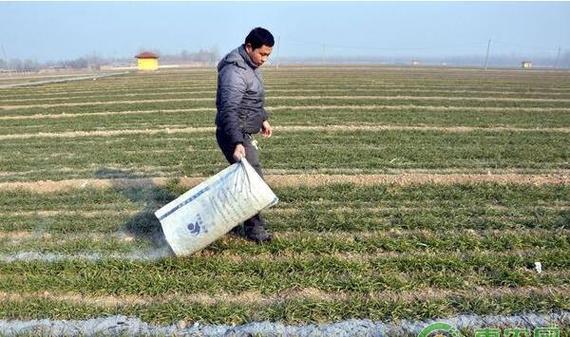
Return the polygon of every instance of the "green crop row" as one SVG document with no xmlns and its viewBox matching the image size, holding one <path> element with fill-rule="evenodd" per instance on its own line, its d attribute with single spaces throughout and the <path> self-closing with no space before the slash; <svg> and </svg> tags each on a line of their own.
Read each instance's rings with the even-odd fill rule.
<svg viewBox="0 0 570 337">
<path fill-rule="evenodd" d="M 137 317 L 148 323 L 161 324 L 171 324 L 183 320 L 191 324 L 197 322 L 208 324 L 240 324 L 256 321 L 277 321 L 294 324 L 336 321 L 350 319 L 370 319 L 374 321 L 384 321 L 405 319 L 414 320 L 423 320 L 465 314 L 501 314 L 508 315 L 521 314 L 529 311 L 537 313 L 547 313 L 557 310 L 568 310 L 570 297 L 559 292 L 550 294 L 531 293 L 530 295 L 522 294 L 507 294 L 495 296 L 480 297 L 472 294 L 453 294 L 439 298 L 412 301 L 401 298 L 386 299 L 382 298 L 353 297 L 346 300 L 331 300 L 301 299 L 285 300 L 270 304 L 258 304 L 252 305 L 233 303 L 202 304 L 175 300 L 164 303 L 158 303 L 119 305 L 112 307 L 86 303 L 70 303 L 63 301 L 43 299 L 32 299 L 25 301 L 3 301 L 0 305 L 0 316 L 9 319 L 86 319 L 110 315 L 124 315 Z"/>
<path fill-rule="evenodd" d="M 392 130 L 374 131 L 358 131 L 331 129 L 331 131 L 313 131 L 278 132 L 268 141 L 261 140 L 261 157 L 266 168 L 288 170 L 358 169 L 373 172 L 381 172 L 388 169 L 411 169 L 418 168 L 434 170 L 452 168 L 481 169 L 541 169 L 556 170 L 569 168 L 569 145 L 567 132 L 504 132 L 480 131 L 461 133 L 451 133 L 431 130 L 421 131 Z M 154 176 L 211 175 L 227 165 L 217 146 L 213 132 L 200 132 L 189 134 L 175 132 L 150 135 L 141 134 L 68 138 L 3 139 L 0 148 L 5 155 L 0 160 L 0 166 L 5 173 L 0 180 L 68 179 L 81 177 L 102 178 L 110 170 L 122 170 Z"/>
<path fill-rule="evenodd" d="M 348 254 L 358 259 L 360 253 L 362 258 L 376 254 L 395 253 L 430 253 L 445 252 L 452 254 L 462 251 L 475 251 L 482 254 L 504 253 L 508 254 L 514 250 L 523 254 L 532 254 L 538 250 L 570 249 L 567 230 L 529 230 L 517 229 L 503 235 L 487 231 L 477 232 L 465 230 L 444 231 L 438 230 L 417 232 L 413 231 L 406 231 L 395 234 L 389 231 L 359 234 L 351 232 L 314 232 L 288 229 L 294 232 L 277 232 L 274 241 L 265 245 L 249 245 L 231 235 L 227 235 L 203 251 L 203 254 L 241 257 L 245 259 L 265 254 L 317 254 Z M 154 227 L 146 227 L 130 225 L 117 226 L 115 230 L 133 235 L 129 240 L 113 233 L 93 235 L 102 231 L 96 227 L 90 231 L 60 234 L 45 234 L 55 232 L 47 229 L 34 229 L 35 236 L 24 239 L 0 238 L 0 253 L 6 256 L 16 255 L 22 252 L 62 254 L 66 256 L 77 254 L 100 254 L 104 257 L 120 254 L 137 253 L 148 250 L 164 241 L 157 222 Z"/>
<path fill-rule="evenodd" d="M 408 105 L 431 106 L 444 106 L 483 107 L 506 107 L 510 108 L 523 107 L 548 108 L 567 108 L 570 101 L 566 100 L 544 99 L 546 100 L 534 99 L 525 100 L 490 98 L 486 99 L 462 98 L 457 99 L 436 97 L 431 98 L 413 97 L 382 97 L 366 96 L 360 97 L 352 95 L 340 95 L 332 97 L 313 95 L 294 97 L 296 96 L 287 97 L 281 96 L 267 97 L 266 102 L 267 106 L 304 106 L 317 104 L 322 105 L 373 105 Z M 215 97 L 210 96 L 201 98 L 186 98 L 182 99 L 170 98 L 164 98 L 162 102 L 151 99 L 132 100 L 127 98 L 121 101 L 97 102 L 89 101 L 81 103 L 80 107 L 102 111 L 114 111 L 118 109 L 125 109 L 135 110 L 137 106 L 143 105 L 148 108 L 157 109 L 174 106 L 185 108 L 206 107 L 213 107 L 215 103 Z M 32 110 L 36 113 L 47 108 L 40 104 L 21 104 L 23 112 Z M 44 112 L 56 111 L 66 107 L 65 103 L 57 103 Z M 78 109 L 78 106 L 71 105 L 66 108 Z M 131 104 L 127 101 L 136 101 Z M 11 111 L 19 111 L 15 109 Z"/>
<path fill-rule="evenodd" d="M 459 210 L 472 208 L 474 212 L 493 211 L 492 207 L 497 207 L 496 212 L 501 212 L 500 206 L 512 214 L 534 208 L 547 210 L 549 206 L 568 206 L 568 187 L 564 185 L 545 185 L 541 186 L 509 184 L 474 183 L 472 184 L 396 186 L 386 185 L 362 186 L 347 184 L 334 184 L 316 187 L 280 187 L 275 189 L 282 202 L 275 207 L 278 210 L 282 204 L 285 209 L 327 210 L 345 206 L 353 209 L 366 208 L 426 208 L 440 209 L 448 207 Z M 86 211 L 121 210 L 130 206 L 130 200 L 138 203 L 165 202 L 188 189 L 188 186 L 179 185 L 172 190 L 161 187 L 123 187 L 118 185 L 113 189 L 81 189 L 47 194 L 24 191 L 2 191 L 0 195 L 0 208 L 1 212 L 22 211 L 42 211 L 59 210 L 70 211 L 77 210 Z"/>
<path fill-rule="evenodd" d="M 341 207 L 349 208 L 355 211 L 377 208 L 415 212 L 420 210 L 439 212 L 454 210 L 458 212 L 469 212 L 473 215 L 511 215 L 522 216 L 531 212 L 543 213 L 554 211 L 548 206 L 561 207 L 557 210 L 564 211 L 570 204 L 568 185 L 544 185 L 540 186 L 511 184 L 473 183 L 471 184 L 437 185 L 428 184 L 405 186 L 380 185 L 362 186 L 347 184 L 333 184 L 315 187 L 282 187 L 274 188 L 280 199 L 280 203 L 274 209 L 323 212 Z M 119 212 L 128 209 L 137 209 L 147 206 L 167 203 L 190 188 L 179 184 L 171 184 L 164 187 L 155 187 L 151 185 L 136 187 L 125 187 L 118 185 L 112 188 L 92 189 L 78 189 L 53 193 L 38 193 L 17 190 L 0 192 L 0 213 L 22 212 L 65 211 L 73 213 L 73 211 L 115 211 Z"/>
<path fill-rule="evenodd" d="M 267 98 L 287 96 L 293 97 L 308 95 L 325 97 L 330 96 L 342 96 L 348 93 L 352 96 L 413 96 L 424 97 L 422 96 L 449 98 L 485 98 L 491 100 L 505 98 L 520 98 L 521 100 L 538 99 L 570 99 L 570 93 L 566 94 L 551 94 L 547 92 L 540 93 L 495 92 L 461 92 L 457 93 L 452 90 L 442 91 L 415 91 L 403 89 L 399 91 L 392 90 L 372 89 L 349 89 L 328 89 L 268 90 L 267 94 Z M 0 104 L 7 105 L 48 104 L 95 102 L 109 102 L 125 100 L 156 99 L 174 99 L 203 98 L 214 97 L 216 93 L 215 88 L 208 90 L 186 90 L 182 91 L 175 89 L 168 92 L 155 92 L 151 90 L 147 92 L 141 92 L 135 95 L 131 93 L 127 94 L 113 93 L 104 94 L 76 95 L 69 95 L 65 97 L 36 97 L 32 96 L 14 97 L 5 97 L 0 100 Z"/>
<path fill-rule="evenodd" d="M 442 111 L 438 109 L 420 108 L 393 109 L 389 107 L 368 108 L 364 109 L 348 106 L 344 108 L 324 109 L 291 109 L 281 108 L 271 112 L 271 121 L 274 126 L 301 125 L 321 126 L 330 125 L 378 125 L 411 126 L 478 127 L 485 128 L 490 127 L 543 128 L 570 128 L 570 113 L 563 111 L 479 111 L 475 109 L 468 109 L 457 111 Z M 55 119 L 49 118 L 0 120 L 0 135 L 45 132 L 93 131 L 100 130 L 104 124 L 104 130 L 115 130 L 174 127 L 213 127 L 215 110 L 205 107 L 203 111 L 158 111 L 122 114 L 69 116 Z"/>
<path fill-rule="evenodd" d="M 524 90 L 513 90 L 509 88 L 497 88 L 493 90 L 483 89 L 477 86 L 465 86 L 459 87 L 438 85 L 429 87 L 414 85 L 402 85 L 395 83 L 388 84 L 360 83 L 324 83 L 304 83 L 300 86 L 275 84 L 267 87 L 266 94 L 273 95 L 277 93 L 304 94 L 311 92 L 324 94 L 334 92 L 340 93 L 344 92 L 373 93 L 384 95 L 404 95 L 426 93 L 445 94 L 445 96 L 463 96 L 472 97 L 491 96 L 530 98 L 567 98 L 570 94 L 567 90 L 556 88 L 543 88 L 531 87 Z M 142 88 L 138 87 L 124 88 L 94 88 L 90 89 L 79 86 L 68 90 L 25 92 L 18 93 L 14 92 L 5 92 L 0 102 L 13 101 L 17 102 L 22 101 L 45 100 L 55 99 L 63 101 L 73 99 L 83 98 L 132 97 L 141 96 L 147 94 L 152 96 L 163 95 L 173 95 L 207 93 L 216 93 L 216 82 L 205 84 L 197 82 L 183 85 L 175 84 L 170 86 L 158 85 L 154 88 Z"/>
<path fill-rule="evenodd" d="M 472 110 L 483 107 L 506 108 L 559 108 L 564 109 L 568 107 L 568 100 L 541 100 L 537 99 L 531 100 L 502 100 L 490 99 L 486 100 L 476 99 L 448 99 L 435 97 L 426 99 L 409 97 L 403 98 L 395 96 L 381 97 L 365 97 L 336 95 L 334 99 L 309 93 L 302 97 L 268 96 L 266 105 L 269 109 L 273 106 L 291 106 L 298 107 L 318 105 L 322 106 L 331 105 L 352 105 L 356 106 L 375 105 L 408 105 L 450 107 L 461 107 Z M 210 96 L 194 99 L 187 97 L 177 100 L 166 96 L 162 102 L 151 99 L 136 99 L 127 97 L 117 101 L 112 101 L 95 104 L 88 101 L 83 102 L 79 105 L 71 105 L 67 106 L 63 103 L 55 106 L 44 106 L 40 104 L 34 106 L 33 102 L 22 102 L 21 108 L 3 111 L 1 115 L 18 115 L 102 112 L 111 111 L 149 110 L 172 109 L 205 108 L 215 109 L 214 94 Z M 25 107 L 29 104 L 33 107 Z M 127 101 L 137 101 L 132 103 Z"/>
<path fill-rule="evenodd" d="M 467 210 L 471 209 L 475 212 L 492 210 L 495 206 L 498 213 L 503 207 L 505 213 L 520 214 L 517 212 L 535 208 L 538 209 L 550 206 L 570 206 L 570 187 L 566 185 L 532 185 L 514 183 L 510 184 L 482 183 L 470 183 L 443 185 L 429 184 L 402 186 L 386 184 L 367 186 L 348 184 L 330 184 L 322 186 L 277 187 L 273 189 L 281 201 L 275 208 L 316 210 L 343 207 L 354 209 L 365 208 L 423 208 Z M 97 189 L 83 188 L 51 193 L 38 193 L 22 190 L 0 190 L 0 212 L 69 211 L 120 211 L 152 203 L 167 203 L 190 188 L 174 182 L 167 186 L 159 187 L 150 185 L 138 187 L 122 186 L 118 184 L 114 187 Z"/>
<path fill-rule="evenodd" d="M 370 186 L 356 186 L 348 184 L 337 184 L 318 187 L 295 187 L 274 189 L 282 202 L 265 213 L 271 228 L 276 232 L 306 231 L 338 232 L 401 229 L 408 230 L 425 229 L 434 231 L 472 229 L 478 230 L 497 229 L 550 229 L 554 232 L 570 220 L 570 194 L 567 185 L 547 185 L 543 186 L 480 184 L 397 186 L 384 185 Z M 170 185 L 174 187 L 145 187 L 75 190 L 50 194 L 41 194 L 19 191 L 3 191 L 0 195 L 0 229 L 4 231 L 24 231 L 62 233 L 74 233 L 88 231 L 107 233 L 126 231 L 143 234 L 159 227 L 153 212 L 185 191 L 189 187 Z M 496 240 L 499 247 L 509 248 L 506 237 Z M 520 243 L 512 242 L 513 247 L 526 247 Z M 57 211 L 54 215 L 44 212 Z M 442 246 L 447 241 L 442 237 Z M 120 212 L 127 209 L 134 211 Z"/>
<path fill-rule="evenodd" d="M 448 254 L 420 252 L 358 259 L 347 259 L 336 255 L 295 256 L 279 258 L 279 253 L 257 258 L 251 256 L 237 259 L 222 255 L 206 256 L 197 255 L 185 258 L 167 257 L 153 262 L 109 258 L 92 261 L 88 259 L 73 259 L 50 261 L 39 260 L 0 262 L 0 291 L 25 293 L 42 291 L 55 292 L 77 292 L 95 295 L 145 295 L 149 296 L 205 293 L 213 295 L 220 293 L 230 293 L 236 295 L 244 292 L 257 291 L 264 295 L 274 294 L 293 288 L 313 288 L 328 292 L 348 291 L 365 294 L 384 291 L 419 290 L 426 288 L 469 290 L 476 286 L 489 287 L 536 287 L 540 286 L 563 287 L 570 281 L 570 254 L 567 249 L 539 250 L 526 254 L 482 254 L 478 252 L 465 252 L 461 254 Z M 534 270 L 536 261 L 542 261 L 543 270 L 540 275 Z M 145 252 L 139 252 L 140 258 Z"/>
<path fill-rule="evenodd" d="M 568 97 L 570 90 L 557 87 L 539 87 L 529 82 L 525 88 L 496 86 L 492 87 L 483 87 L 475 84 L 453 85 L 433 85 L 428 87 L 412 83 L 404 85 L 397 82 L 387 83 L 362 82 L 350 83 L 343 82 L 333 83 L 317 82 L 313 81 L 302 83 L 284 83 L 266 84 L 267 95 L 289 91 L 299 93 L 313 92 L 313 91 L 325 93 L 333 91 L 340 92 L 370 92 L 385 93 L 382 95 L 402 95 L 407 96 L 411 93 L 430 92 L 445 93 L 462 96 L 504 95 L 525 98 L 555 97 L 562 98 Z M 217 83 L 213 82 L 209 83 L 192 82 L 186 83 L 177 82 L 167 86 L 161 83 L 146 87 L 133 86 L 123 87 L 114 86 L 109 82 L 109 86 L 97 88 L 88 88 L 83 85 L 71 87 L 64 89 L 37 89 L 33 91 L 21 91 L 23 89 L 1 90 L 4 100 L 54 99 L 60 98 L 71 99 L 79 96 L 87 98 L 116 96 L 121 97 L 138 96 L 147 94 L 156 95 L 163 93 L 167 95 L 177 95 L 185 93 L 191 94 L 206 91 L 215 93 Z"/>
<path fill-rule="evenodd" d="M 266 216 L 273 230 L 278 231 L 300 230 L 323 231 L 357 231 L 400 229 L 414 229 L 419 228 L 432 230 L 445 229 L 502 229 L 535 228 L 555 229 L 563 226 L 570 218 L 570 213 L 569 209 L 555 210 L 550 210 L 539 207 L 522 210 L 511 210 L 500 212 L 485 209 L 477 211 L 469 209 L 454 210 L 450 207 L 442 209 L 395 210 L 374 211 L 366 210 L 338 211 L 302 209 L 289 216 L 279 213 L 278 209 L 267 212 Z M 113 232 L 140 222 L 142 227 L 147 226 L 155 226 L 156 219 L 149 208 L 131 216 L 127 215 L 110 216 L 105 214 L 98 216 L 83 216 L 79 214 L 62 214 L 53 216 L 29 215 L 5 215 L 0 222 L 0 230 L 7 231 L 49 231 L 61 233 L 71 233 L 91 230 L 101 232 Z"/>
</svg>

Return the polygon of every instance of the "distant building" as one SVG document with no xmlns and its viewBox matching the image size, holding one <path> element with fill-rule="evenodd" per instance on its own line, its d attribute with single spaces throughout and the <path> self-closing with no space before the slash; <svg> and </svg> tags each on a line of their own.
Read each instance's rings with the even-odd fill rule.
<svg viewBox="0 0 570 337">
<path fill-rule="evenodd" d="M 412 62 L 411 62 L 413 66 L 417 66 L 421 64 L 419 60 L 412 60 Z"/>
<path fill-rule="evenodd" d="M 530 61 L 522 61 L 521 66 L 524 69 L 528 69 L 532 68 L 532 62 Z"/>
<path fill-rule="evenodd" d="M 158 69 L 158 55 L 155 54 L 150 52 L 143 52 L 139 54 L 134 57 L 137 58 L 138 62 L 138 68 L 139 70 L 148 71 L 153 71 Z"/>
</svg>

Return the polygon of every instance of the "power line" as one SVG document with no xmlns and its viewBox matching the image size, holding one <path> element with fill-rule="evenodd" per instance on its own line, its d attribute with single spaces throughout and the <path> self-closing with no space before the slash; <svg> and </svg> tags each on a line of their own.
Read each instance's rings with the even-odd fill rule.
<svg viewBox="0 0 570 337">
<path fill-rule="evenodd" d="M 361 51 L 392 52 L 406 52 L 437 51 L 458 52 L 462 50 L 472 53 L 484 45 L 484 43 L 476 43 L 454 44 L 445 46 L 441 45 L 440 46 L 432 45 L 428 47 L 376 47 L 364 46 L 344 45 L 322 42 L 316 42 L 296 40 L 287 40 L 286 44 L 293 45 L 311 46 L 316 49 L 320 49 L 321 59 L 325 57 L 327 50 L 330 54 L 330 51 L 335 49 Z M 534 49 L 533 54 L 540 52 L 553 52 L 553 48 L 545 48 L 545 46 L 524 46 L 515 43 L 491 40 L 496 54 L 497 45 L 504 47 L 513 47 L 519 49 L 519 53 L 523 50 Z M 486 59 L 485 63 L 488 68 L 488 62 L 489 56 L 486 52 Z M 490 44 L 488 41 L 487 46 L 488 51 L 490 54 Z"/>
<path fill-rule="evenodd" d="M 528 45 L 524 46 L 520 44 L 509 42 L 500 41 L 494 40 L 496 41 L 493 41 L 495 45 L 500 45 L 509 47 L 513 47 L 521 49 L 528 49 L 544 51 L 550 52 L 554 52 L 556 49 L 551 46 L 534 46 Z"/>
<path fill-rule="evenodd" d="M 392 47 L 383 48 L 377 47 L 366 47 L 358 46 L 342 45 L 319 42 L 297 41 L 292 41 L 290 40 L 286 42 L 289 44 L 309 46 L 321 46 L 321 50 L 323 46 L 329 49 L 349 49 L 358 50 L 381 51 L 423 51 L 447 49 L 472 48 L 479 47 L 483 44 L 478 43 L 476 44 L 470 44 L 447 46 L 441 46 L 419 47 L 394 48 Z"/>
</svg>

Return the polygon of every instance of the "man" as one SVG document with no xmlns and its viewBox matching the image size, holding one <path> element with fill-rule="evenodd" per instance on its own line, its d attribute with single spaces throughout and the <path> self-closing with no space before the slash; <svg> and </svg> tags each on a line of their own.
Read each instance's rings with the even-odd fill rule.
<svg viewBox="0 0 570 337">
<path fill-rule="evenodd" d="M 217 127 L 216 136 L 218 144 L 229 163 L 233 164 L 244 156 L 262 178 L 263 176 L 256 143 L 252 135 L 261 132 L 264 137 L 269 138 L 272 134 L 272 128 L 268 121 L 268 115 L 264 108 L 264 88 L 259 67 L 265 63 L 272 51 L 274 44 L 274 38 L 268 30 L 259 27 L 252 30 L 245 39 L 245 43 L 225 56 L 218 64 L 218 81 L 216 101 L 217 113 L 215 122 Z M 271 241 L 272 237 L 266 228 L 266 224 L 261 215 L 257 214 L 244 222 L 243 231 L 246 237 L 250 240 L 260 243 Z M 241 230 L 237 228 L 233 231 L 237 233 Z"/>
</svg>

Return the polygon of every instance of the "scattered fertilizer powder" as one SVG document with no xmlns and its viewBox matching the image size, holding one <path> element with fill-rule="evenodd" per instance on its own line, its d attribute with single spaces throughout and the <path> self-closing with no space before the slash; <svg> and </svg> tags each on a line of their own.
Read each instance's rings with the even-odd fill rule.
<svg viewBox="0 0 570 337">
<path fill-rule="evenodd" d="M 80 321 L 70 320 L 31 320 L 27 321 L 13 320 L 0 320 L 0 335 L 7 336 L 15 336 L 21 334 L 31 334 L 45 336 L 183 336 L 223 336 L 227 337 L 264 336 L 312 337 L 319 336 L 372 336 L 376 337 L 389 336 L 417 336 L 422 329 L 434 322 L 444 322 L 459 329 L 496 328 L 523 328 L 534 329 L 539 327 L 566 326 L 570 323 L 570 311 L 561 312 L 547 315 L 529 314 L 513 316 L 488 316 L 464 315 L 446 319 L 423 321 L 402 321 L 398 323 L 385 323 L 354 319 L 335 323 L 299 326 L 268 322 L 255 322 L 238 326 L 220 325 L 201 325 L 197 323 L 189 327 L 184 327 L 180 324 L 157 326 L 146 323 L 135 317 L 117 316 Z"/>
<path fill-rule="evenodd" d="M 119 260 L 140 261 L 153 261 L 173 255 L 167 245 L 156 249 L 143 251 L 136 251 L 129 253 L 119 253 L 107 254 L 89 253 L 67 254 L 32 252 L 21 252 L 13 254 L 0 254 L 0 262 L 11 263 L 21 261 L 33 261 L 54 262 L 76 260 L 92 261 L 111 260 L 115 259 Z"/>
</svg>

